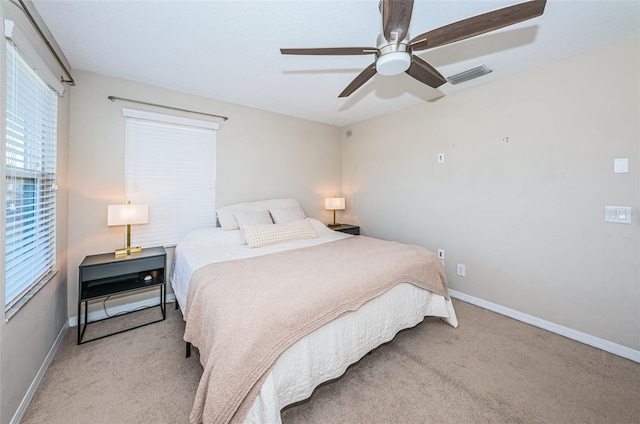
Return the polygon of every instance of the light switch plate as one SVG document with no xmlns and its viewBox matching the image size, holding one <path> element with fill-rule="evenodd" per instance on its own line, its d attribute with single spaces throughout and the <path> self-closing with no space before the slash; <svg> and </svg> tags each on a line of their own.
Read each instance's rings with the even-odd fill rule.
<svg viewBox="0 0 640 424">
<path fill-rule="evenodd" d="M 628 158 L 617 158 L 615 159 L 614 160 L 614 173 L 628 173 L 629 171 L 628 162 Z"/>
<path fill-rule="evenodd" d="M 632 224 L 631 217 L 632 207 L 612 206 L 605 206 L 605 216 L 604 218 L 605 222 Z"/>
<path fill-rule="evenodd" d="M 444 153 L 438 153 L 438 160 L 437 158 L 438 163 L 443 163 L 445 162 Z"/>
</svg>

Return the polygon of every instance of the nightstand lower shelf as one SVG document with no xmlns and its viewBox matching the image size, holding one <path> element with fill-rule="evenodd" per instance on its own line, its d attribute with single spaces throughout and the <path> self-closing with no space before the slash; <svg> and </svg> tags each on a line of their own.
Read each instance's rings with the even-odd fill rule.
<svg viewBox="0 0 640 424">
<path fill-rule="evenodd" d="M 78 345 L 105 338 L 111 336 L 119 334 L 142 327 L 162 321 L 166 319 L 166 302 L 162 302 L 166 297 L 165 286 L 160 284 L 160 296 L 160 303 L 151 306 L 141 307 L 131 311 L 118 313 L 114 315 L 88 322 L 88 300 L 79 303 L 78 308 L 78 317 L 82 316 L 82 311 L 84 308 L 84 320 L 78 323 Z M 161 318 L 123 329 L 86 340 L 83 339 L 88 325 L 131 314 L 145 310 L 160 307 L 161 314 Z M 80 305 L 84 303 L 84 307 Z"/>
</svg>

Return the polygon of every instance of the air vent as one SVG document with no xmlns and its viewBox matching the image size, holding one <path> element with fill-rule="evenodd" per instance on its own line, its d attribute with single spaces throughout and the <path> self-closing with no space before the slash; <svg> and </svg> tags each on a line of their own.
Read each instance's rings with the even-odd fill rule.
<svg viewBox="0 0 640 424">
<path fill-rule="evenodd" d="M 492 72 L 493 71 L 484 65 L 482 65 L 477 67 L 470 69 L 449 77 L 447 79 L 451 84 L 456 84 L 468 81 Z"/>
</svg>

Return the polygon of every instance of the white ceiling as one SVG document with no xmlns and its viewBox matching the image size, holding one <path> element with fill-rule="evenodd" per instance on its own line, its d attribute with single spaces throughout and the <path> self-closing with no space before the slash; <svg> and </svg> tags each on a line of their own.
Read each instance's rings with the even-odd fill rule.
<svg viewBox="0 0 640 424">
<path fill-rule="evenodd" d="M 132 80 L 339 126 L 344 126 L 462 90 L 637 35 L 640 28 L 640 1 L 583 1 L 549 0 L 543 16 L 490 33 L 435 49 L 418 52 L 420 57 L 434 66 L 446 77 L 482 64 L 492 69 L 494 73 L 455 86 L 448 83 L 436 90 L 422 84 L 405 74 L 389 77 L 377 75 L 345 100 L 336 97 L 362 69 L 373 62 L 375 56 L 282 56 L 278 48 L 374 46 L 382 27 L 377 0 L 272 1 L 147 1 L 34 0 L 34 4 L 74 68 Z M 416 0 L 410 27 L 410 37 L 471 16 L 514 4 L 522 1 L 456 1 Z M 611 64 L 610 78 L 615 78 L 617 64 Z M 125 98 L 127 93 L 111 93 Z M 222 109 L 213 113 L 226 114 Z"/>
</svg>

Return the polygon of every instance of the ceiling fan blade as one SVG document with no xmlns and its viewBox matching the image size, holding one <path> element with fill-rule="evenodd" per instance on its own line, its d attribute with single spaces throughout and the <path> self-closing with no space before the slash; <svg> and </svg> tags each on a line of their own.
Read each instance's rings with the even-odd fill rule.
<svg viewBox="0 0 640 424">
<path fill-rule="evenodd" d="M 378 50 L 374 47 L 338 47 L 334 48 L 307 48 L 295 49 L 281 48 L 280 50 L 282 55 L 358 55 L 375 54 Z"/>
<path fill-rule="evenodd" d="M 413 50 L 423 50 L 440 46 L 462 40 L 485 33 L 517 23 L 542 15 L 546 4 L 546 0 L 535 0 L 507 7 L 459 21 L 425 33 L 413 38 L 410 43 Z"/>
<path fill-rule="evenodd" d="M 382 7 L 383 33 L 386 40 L 390 42 L 400 42 L 407 36 L 413 8 L 413 0 L 383 0 Z M 396 37 L 392 37 L 392 33 L 396 33 Z"/>
<path fill-rule="evenodd" d="M 436 69 L 420 58 L 418 56 L 412 55 L 412 62 L 408 70 L 405 72 L 417 80 L 433 88 L 437 88 L 447 82 L 446 78 L 441 75 Z"/>
<path fill-rule="evenodd" d="M 372 77 L 376 74 L 376 68 L 375 62 L 367 67 L 340 93 L 339 97 L 347 97 L 359 88 L 364 84 Z"/>
</svg>

